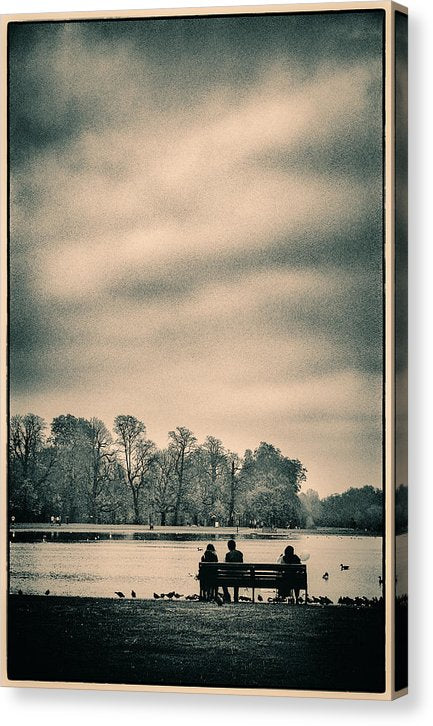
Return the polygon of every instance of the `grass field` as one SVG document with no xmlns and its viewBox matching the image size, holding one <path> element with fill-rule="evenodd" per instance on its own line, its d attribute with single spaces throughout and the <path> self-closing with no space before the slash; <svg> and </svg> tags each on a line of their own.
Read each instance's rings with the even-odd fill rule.
<svg viewBox="0 0 433 726">
<path fill-rule="evenodd" d="M 342 691 L 379 692 L 384 691 L 384 619 L 382 610 L 366 608 L 291 606 L 284 604 L 233 604 L 220 607 L 213 603 L 28 596 L 10 596 L 8 615 L 9 636 L 8 673 L 10 679 L 27 680 L 167 685 L 251 687 Z"/>
</svg>

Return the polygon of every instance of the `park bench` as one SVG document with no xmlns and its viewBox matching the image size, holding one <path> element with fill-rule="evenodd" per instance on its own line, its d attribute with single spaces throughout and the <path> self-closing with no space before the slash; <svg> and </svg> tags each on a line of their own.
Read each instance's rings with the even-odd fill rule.
<svg viewBox="0 0 433 726">
<path fill-rule="evenodd" d="M 305 591 L 305 604 L 307 600 L 307 570 L 305 564 L 270 564 L 236 563 L 221 563 L 199 562 L 200 599 L 205 600 L 210 590 L 215 590 L 220 586 L 248 588 L 252 588 L 252 601 L 255 602 L 255 589 L 278 589 L 282 588 L 286 591 L 295 588 Z"/>
</svg>

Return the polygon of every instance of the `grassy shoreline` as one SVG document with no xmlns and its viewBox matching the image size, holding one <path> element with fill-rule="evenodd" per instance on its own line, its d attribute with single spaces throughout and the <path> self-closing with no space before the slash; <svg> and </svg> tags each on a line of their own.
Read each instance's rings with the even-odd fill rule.
<svg viewBox="0 0 433 726">
<path fill-rule="evenodd" d="M 382 608 L 292 607 L 282 604 L 252 605 L 248 603 L 219 607 L 213 603 L 98 599 L 92 598 L 23 596 L 10 595 L 8 610 L 8 675 L 13 680 L 28 680 L 167 685 L 271 688 L 371 692 L 382 692 L 384 688 L 384 615 Z"/>
</svg>

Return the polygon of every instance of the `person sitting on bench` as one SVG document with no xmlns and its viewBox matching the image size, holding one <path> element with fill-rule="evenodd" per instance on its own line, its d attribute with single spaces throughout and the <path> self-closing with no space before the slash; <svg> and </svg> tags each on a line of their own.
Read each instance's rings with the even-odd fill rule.
<svg viewBox="0 0 433 726">
<path fill-rule="evenodd" d="M 228 550 L 230 550 L 226 553 L 225 560 L 226 562 L 237 563 L 243 563 L 243 553 L 236 549 L 236 542 L 232 539 L 227 542 Z M 224 600 L 230 603 L 231 599 L 227 586 L 223 586 Z M 233 589 L 233 599 L 236 604 L 238 601 L 239 591 L 239 587 L 235 586 Z"/>
<path fill-rule="evenodd" d="M 218 557 L 213 544 L 209 543 L 207 546 L 205 551 L 201 559 L 202 562 L 218 562 Z M 206 600 L 212 600 L 216 598 L 218 588 L 212 587 L 208 587 L 205 592 L 205 596 Z"/>
<path fill-rule="evenodd" d="M 296 564 L 300 564 L 301 562 L 300 558 L 295 554 L 293 546 L 290 545 L 285 548 L 284 553 L 280 555 L 277 561 L 277 564 L 287 564 L 291 565 Z M 299 596 L 299 588 L 289 589 L 281 586 L 278 590 L 278 596 L 284 598 L 294 593 L 294 597 L 296 604 L 298 604 Z"/>
</svg>

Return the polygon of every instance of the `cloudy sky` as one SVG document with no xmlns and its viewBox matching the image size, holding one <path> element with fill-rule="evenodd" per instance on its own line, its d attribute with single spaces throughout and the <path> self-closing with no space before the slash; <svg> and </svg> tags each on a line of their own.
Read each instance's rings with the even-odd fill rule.
<svg viewBox="0 0 433 726">
<path fill-rule="evenodd" d="M 210 433 L 240 453 L 266 439 L 289 456 L 299 458 L 308 469 L 308 485 L 325 494 L 354 485 L 381 485 L 382 242 L 382 12 L 282 16 L 63 23 L 14 24 L 10 30 L 11 270 L 11 412 L 33 412 L 49 420 L 60 413 L 100 417 L 110 426 L 118 413 L 130 413 L 145 421 L 149 436 L 162 446 L 175 425 L 188 425 L 200 440 Z"/>
</svg>

